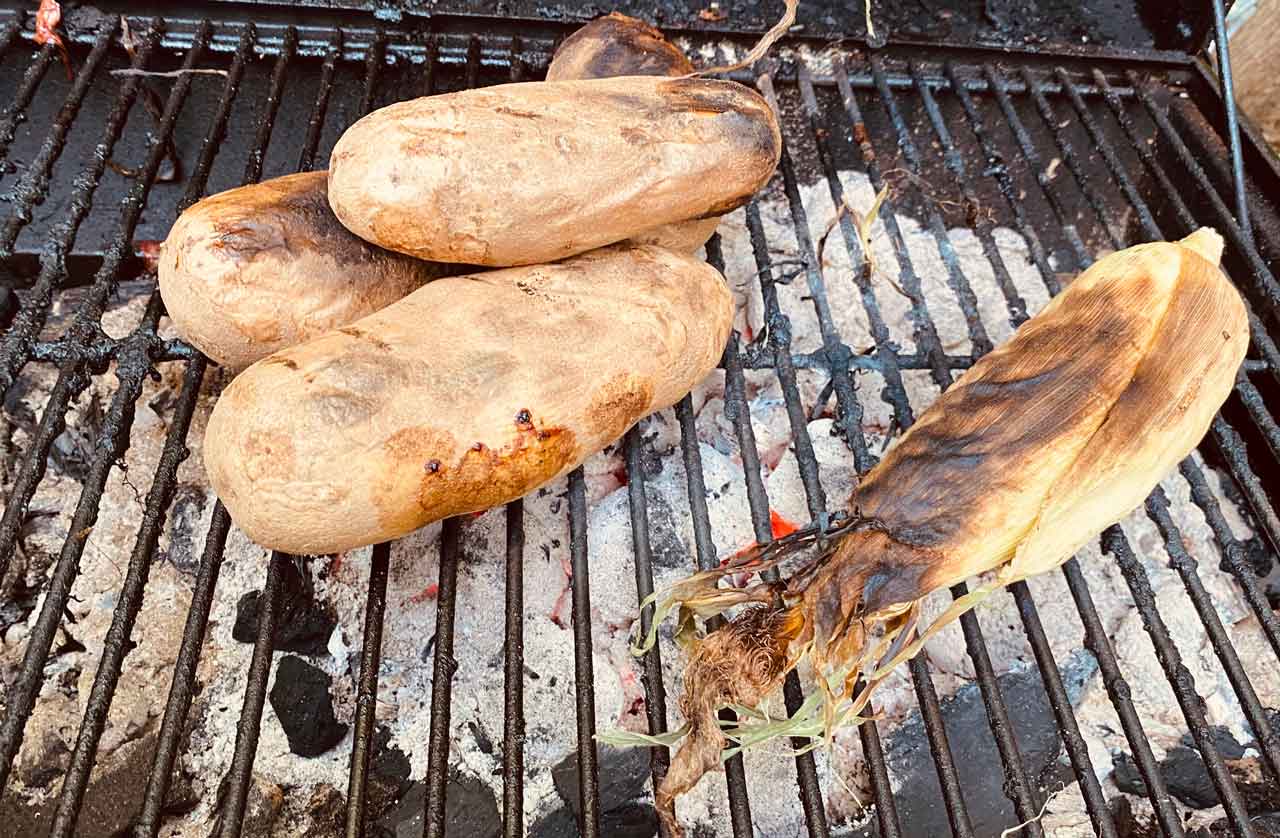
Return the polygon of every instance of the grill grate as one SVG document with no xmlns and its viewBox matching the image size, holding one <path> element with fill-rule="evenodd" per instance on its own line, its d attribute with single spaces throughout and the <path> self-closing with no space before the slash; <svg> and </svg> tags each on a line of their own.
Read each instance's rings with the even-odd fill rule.
<svg viewBox="0 0 1280 838">
<path fill-rule="evenodd" d="M 1280 289 L 1244 218 L 1244 192 L 1222 197 L 1168 114 L 1172 99 L 1185 91 L 1195 109 L 1213 108 L 1212 83 L 1197 63 L 1077 62 L 1063 57 L 1005 57 L 998 66 L 980 52 L 951 51 L 941 65 L 924 53 L 899 47 L 870 57 L 840 52 L 828 70 L 807 59 L 784 62 L 753 81 L 784 113 L 787 144 L 779 171 L 822 348 L 793 354 L 792 327 L 777 292 L 789 280 L 775 261 L 758 202 L 744 210 L 768 330 L 762 340 L 731 339 L 724 356 L 726 414 L 741 450 L 751 521 L 757 542 L 771 541 L 770 507 L 746 397 L 746 372 L 770 368 L 780 383 L 811 522 L 825 526 L 832 503 L 822 482 L 808 422 L 834 398 L 836 426 L 860 474 L 878 461 L 863 431 L 866 369 L 883 377 L 882 397 L 900 431 L 914 421 L 904 375 L 922 371 L 939 389 L 992 346 L 974 290 L 947 234 L 952 212 L 929 198 L 924 183 L 949 182 L 990 264 L 1012 327 L 1027 319 L 1027 307 L 994 240 L 997 221 L 1021 233 L 1049 294 L 1060 290 L 1056 270 L 1083 269 L 1100 249 L 1184 234 L 1204 222 L 1218 227 L 1230 244 L 1225 264 L 1251 298 L 1252 350 L 1228 409 L 1215 422 L 1204 456 L 1227 470 L 1273 562 L 1280 526 L 1270 497 L 1280 486 L 1261 477 L 1280 467 L 1280 428 L 1273 413 L 1280 360 L 1271 330 Z M 163 304 L 153 290 L 138 328 L 113 339 L 100 326 L 106 305 L 134 264 L 134 242 L 175 131 L 207 124 L 178 211 L 210 190 L 219 153 L 244 147 L 244 184 L 275 172 L 272 136 L 278 135 L 298 78 L 316 79 L 295 168 L 312 169 L 336 136 L 334 97 L 354 67 L 363 67 L 356 116 L 391 98 L 538 75 L 551 45 L 543 39 L 450 35 L 416 38 L 335 30 L 319 41 L 292 28 L 266 40 L 252 24 L 130 22 L 142 36 L 130 60 L 134 68 L 170 67 L 166 46 L 183 45 L 182 67 L 226 65 L 222 87 L 179 73 L 144 144 L 146 161 L 126 185 L 117 223 L 101 248 L 74 251 L 86 220 L 114 201 L 108 167 L 144 86 L 138 75 L 107 79 L 120 26 L 113 18 L 75 49 L 78 74 L 32 154 L 17 127 L 48 85 L 56 50 L 45 44 L 28 63 L 0 120 L 0 156 L 27 161 L 6 208 L 0 251 L 22 287 L 21 308 L 0 349 L 0 385 L 7 393 L 31 363 L 53 365 L 59 374 L 9 490 L 0 529 L 0 578 L 7 571 L 54 441 L 65 430 L 67 411 L 96 375 L 112 367 L 118 382 L 0 725 L 0 788 L 7 786 L 108 477 L 125 450 L 144 381 L 161 365 L 180 365 L 182 382 L 49 831 L 72 836 L 176 484 L 207 363 L 187 346 L 158 336 Z M 802 169 L 825 181 L 836 206 L 846 198 L 840 171 L 864 172 L 877 192 L 894 172 L 907 172 L 880 213 L 912 308 L 915 353 L 897 347 L 872 285 L 855 222 L 842 216 L 837 235 L 857 270 L 838 278 L 820 271 L 800 188 Z M 231 521 L 219 503 L 209 524 L 136 834 L 156 836 L 191 700 Z M 1146 568 L 1117 525 L 1102 535 L 1102 550 L 1116 561 L 1235 835 L 1254 835 L 1244 801 L 1211 734 L 1204 706 L 1157 604 Z M 578 468 L 568 482 L 581 834 L 602 835 L 590 610 L 590 545 L 584 475 Z M 502 766 L 505 835 L 523 835 L 524 508 L 519 500 L 506 506 L 505 713 Z M 1162 489 L 1145 506 L 1239 702 L 1271 779 L 1280 782 L 1280 741 L 1204 585 Z M 424 835 L 444 835 L 457 581 L 464 521 L 443 525 L 429 729 Z M 1080 566 L 1073 558 L 1062 571 L 1161 829 L 1172 837 L 1185 832 Z M 241 833 L 270 671 L 287 555 L 271 555 L 218 834 Z M 1118 835 L 1029 585 L 1020 582 L 1010 589 L 1093 828 L 1100 835 Z M 391 548 L 383 544 L 373 550 L 346 810 L 346 835 L 363 834 Z M 1031 821 L 1045 800 L 1023 760 L 977 616 L 969 612 L 960 622 L 1016 816 Z M 1280 623 L 1200 464 L 1189 458 L 1179 468 L 1271 650 L 1280 660 Z M 958 836 L 976 835 L 929 666 L 922 655 L 909 666 L 951 831 Z M 966 326 L 970 354 L 945 350 L 898 220 L 906 213 L 925 219 Z M 698 568 L 718 564 L 691 397 L 676 405 Z M 654 573 L 640 431 L 633 429 L 624 440 L 638 603 L 654 589 Z M 859 728 L 881 837 L 904 835 L 879 731 L 873 722 Z M 852 281 L 876 345 L 861 355 L 845 342 L 832 316 L 827 283 Z M 810 836 L 830 836 L 816 759 L 808 752 L 795 758 L 799 799 Z M 734 836 L 753 835 L 749 782 L 740 756 L 726 763 L 728 810 Z M 659 646 L 643 658 L 647 722 L 653 734 L 669 725 Z M 47 320 L 65 287 L 88 284 L 70 325 L 58 337 L 45 337 Z M 95 145 L 79 137 L 78 114 L 93 97 L 114 98 Z M 33 215 L 54 187 L 72 183 L 65 216 L 49 228 Z M 11 65 L 31 25 L 14 17 L 0 31 L 1 54 Z M 816 372 L 827 378 L 817 406 L 803 404 L 799 378 Z M 255 122 L 237 121 L 249 79 L 261 93 Z M 650 767 L 655 785 L 669 768 L 666 753 L 655 750 Z M 803 702 L 794 674 L 784 688 L 789 711 Z M 706 257 L 723 269 L 720 241 L 712 239 Z M 1054 178 L 1045 157 L 1059 157 L 1068 174 Z M 256 72 L 260 52 L 271 71 Z M 1045 834 L 1034 821 L 1023 834 Z"/>
</svg>

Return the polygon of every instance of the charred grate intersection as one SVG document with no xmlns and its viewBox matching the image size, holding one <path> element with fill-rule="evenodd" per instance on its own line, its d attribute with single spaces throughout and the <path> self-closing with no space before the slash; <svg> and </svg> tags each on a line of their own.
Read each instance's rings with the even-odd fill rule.
<svg viewBox="0 0 1280 838">
<path fill-rule="evenodd" d="M 1242 661 L 1183 536 L 1185 526 L 1162 488 L 1147 500 L 1145 513 L 1229 684 L 1269 781 L 1280 784 L 1280 739 L 1249 671 L 1274 676 L 1280 659 L 1280 627 L 1262 570 L 1274 566 L 1280 528 L 1273 501 L 1280 467 L 1280 353 L 1274 339 L 1280 287 L 1267 255 L 1279 252 L 1264 220 L 1235 221 L 1274 186 L 1275 172 L 1250 164 L 1251 181 L 1234 182 L 1211 162 L 1229 148 L 1214 131 L 1224 104 L 1200 63 L 1093 61 L 1050 55 L 1000 56 L 954 49 L 944 60 L 905 46 L 866 54 L 850 49 L 791 52 L 741 78 L 777 104 L 787 147 L 770 192 L 786 206 L 796 259 L 786 259 L 757 199 L 741 213 L 765 325 L 758 335 L 733 335 L 723 359 L 725 413 L 739 447 L 752 534 L 762 544 L 775 536 L 747 387 L 748 376 L 770 376 L 780 389 L 810 521 L 824 527 L 844 499 L 827 495 L 809 422 L 826 411 L 859 474 L 879 461 L 863 420 L 873 400 L 886 405 L 895 431 L 906 429 L 924 406 L 908 397 L 913 375 L 939 390 L 994 344 L 984 306 L 994 300 L 1011 329 L 1028 317 L 1028 304 L 997 241 L 999 227 L 1018 232 L 1048 296 L 1102 252 L 1214 225 L 1229 242 L 1224 265 L 1249 299 L 1253 338 L 1249 359 L 1201 451 L 1178 470 L 1273 658 Z M 178 212 L 212 191 L 322 164 L 339 131 L 359 115 L 394 99 L 541 75 L 553 41 L 485 33 L 402 37 L 372 25 L 355 33 L 274 28 L 266 39 L 252 23 L 129 19 L 130 50 L 121 49 L 122 20 L 106 15 L 70 45 L 76 76 L 64 84 L 53 45 L 31 50 L 31 16 L 0 16 L 0 73 L 13 83 L 0 101 L 0 263 L 19 303 L 0 341 L 0 385 L 9 394 L 36 368 L 56 369 L 56 378 L 13 462 L 0 527 L 0 580 L 8 573 L 68 414 L 94 378 L 111 372 L 116 383 L 89 448 L 69 529 L 51 567 L 0 716 L 0 790 L 9 787 L 109 477 L 126 452 L 145 381 L 164 372 L 178 382 L 158 462 L 144 498 L 81 720 L 44 828 L 56 837 L 78 834 L 85 795 L 127 656 L 174 496 L 209 364 L 189 346 L 162 335 L 163 303 L 145 277 L 145 242 L 161 239 Z M 1094 833 L 1124 835 L 1096 773 L 1049 634 L 1076 632 L 1093 658 L 1163 835 L 1187 835 L 1114 646 L 1077 559 L 1062 569 L 1080 624 L 1046 625 L 1026 582 L 1009 590 Z M 1123 579 L 1232 834 L 1259 835 L 1154 591 L 1139 546 L 1117 525 L 1102 534 L 1101 547 Z M 218 503 L 206 531 L 194 534 L 200 560 L 133 835 L 157 836 L 193 700 L 231 521 Z M 583 836 L 602 835 L 590 589 L 592 539 L 583 469 L 567 482 L 579 826 Z M 445 835 L 457 613 L 477 606 L 456 596 L 467 521 L 452 519 L 441 528 L 422 834 Z M 525 506 L 518 500 L 506 506 L 501 804 L 504 835 L 523 836 L 525 779 L 524 626 Z M 217 829 L 223 837 L 242 834 L 290 556 L 274 554 L 264 572 L 257 627 Z M 372 552 L 344 821 L 347 836 L 364 835 L 391 549 L 381 544 Z M 976 613 L 960 622 L 1009 799 L 1026 835 L 1038 835 L 1046 791 L 1029 771 Z M 821 264 L 803 188 L 818 183 L 840 207 L 850 171 L 891 190 L 879 214 L 897 268 L 872 271 L 854 218 L 841 214 L 823 252 L 843 251 L 852 269 L 838 273 Z M 923 654 L 908 671 L 950 830 L 957 836 L 980 836 L 966 804 L 966 765 L 952 747 L 930 665 Z M 719 563 L 692 397 L 675 407 L 698 568 Z M 637 604 L 656 587 L 642 428 L 623 440 Z M 879 728 L 871 722 L 858 729 L 878 836 L 906 836 Z M 902 229 L 909 216 L 936 242 L 941 278 L 963 322 L 965 348 L 946 345 L 923 287 L 933 267 L 919 265 Z M 820 760 L 810 752 L 793 758 L 800 811 L 811 836 L 854 834 L 828 821 Z M 734 836 L 756 835 L 751 809 L 778 803 L 757 798 L 740 755 L 726 763 L 727 813 Z M 645 720 L 652 734 L 672 727 L 660 656 L 676 654 L 665 640 L 642 659 Z M 954 226 L 972 228 L 998 296 L 984 299 L 948 237 Z M 873 343 L 856 347 L 840 329 L 829 292 L 835 283 L 850 285 Z M 108 334 L 103 315 L 124 286 L 148 297 L 140 322 L 126 334 Z M 899 346 L 882 302 L 885 273 L 907 301 L 913 348 Z M 111 71 L 125 67 L 163 71 L 217 68 L 219 75 L 182 72 L 161 81 Z M 1224 494 L 1245 516 L 1253 537 L 1238 537 L 1220 501 Z M 800 287 L 810 311 L 800 321 L 779 294 Z M 649 763 L 655 784 L 667 770 L 667 753 L 656 748 Z M 719 235 L 707 247 L 707 260 L 723 270 L 726 257 Z M 794 673 L 784 688 L 789 711 L 804 700 Z M 807 402 L 802 384 L 817 377 L 823 384 Z M 818 348 L 792 350 L 806 329 Z"/>
</svg>

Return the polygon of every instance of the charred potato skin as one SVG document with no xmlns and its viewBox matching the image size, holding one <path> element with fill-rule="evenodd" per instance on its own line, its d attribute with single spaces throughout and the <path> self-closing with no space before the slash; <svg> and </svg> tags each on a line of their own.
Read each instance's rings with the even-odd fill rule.
<svg viewBox="0 0 1280 838">
<path fill-rule="evenodd" d="M 604 78 L 635 75 L 677 77 L 691 75 L 696 69 L 682 51 L 664 37 L 660 31 L 637 19 L 614 12 L 584 26 L 569 36 L 556 51 L 548 68 L 546 80 Z M 654 244 L 682 252 L 692 253 L 702 247 L 719 226 L 719 216 L 661 225 L 630 237 L 630 241 L 641 244 Z"/>
<path fill-rule="evenodd" d="M 426 260 L 492 266 L 528 265 L 552 261 L 622 240 L 664 224 L 720 216 L 744 204 L 772 175 L 782 150 L 778 120 L 762 96 L 741 85 L 716 79 L 635 77 L 512 84 L 396 103 L 360 119 L 340 138 L 331 158 L 328 201 L 342 223 L 365 240 Z"/>
<path fill-rule="evenodd" d="M 342 227 L 327 205 L 325 171 L 286 176 L 222 192 L 199 201 L 180 216 L 161 247 L 157 281 L 169 315 L 181 335 L 215 362 L 236 371 L 277 350 L 312 338 L 387 306 L 434 278 L 459 269 L 426 263 L 370 245 Z"/>
<path fill-rule="evenodd" d="M 619 244 L 558 263 L 437 280 L 383 310 L 308 343 L 278 352 L 247 369 L 225 389 L 209 420 L 203 451 L 210 482 L 240 528 L 261 545 L 294 553 L 328 553 L 396 538 L 434 520 L 492 507 L 521 496 L 579 464 L 650 412 L 671 405 L 715 367 L 728 336 L 734 306 L 720 273 L 696 258 L 654 247 Z M 611 335 L 608 341 L 584 341 L 596 333 Z"/>
<path fill-rule="evenodd" d="M 570 35 L 557 49 L 548 68 L 546 80 L 551 81 L 640 75 L 673 77 L 691 74 L 696 69 L 680 49 L 666 39 L 660 31 L 644 22 L 614 11 L 585 25 Z"/>
</svg>

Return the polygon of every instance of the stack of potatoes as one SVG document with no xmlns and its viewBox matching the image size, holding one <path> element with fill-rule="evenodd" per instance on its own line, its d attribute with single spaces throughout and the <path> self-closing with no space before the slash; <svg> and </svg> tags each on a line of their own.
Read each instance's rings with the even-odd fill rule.
<svg viewBox="0 0 1280 838">
<path fill-rule="evenodd" d="M 401 536 L 432 521 L 505 503 L 571 470 L 650 412 L 672 405 L 717 365 L 732 324 L 732 298 L 720 273 L 693 255 L 714 231 L 719 216 L 745 203 L 773 175 L 782 147 L 776 116 L 760 95 L 736 83 L 695 77 L 687 57 L 646 24 L 615 14 L 591 23 L 563 42 L 544 82 L 511 84 L 401 102 L 374 112 L 349 127 L 331 153 L 331 170 L 284 177 L 209 197 L 182 214 L 162 248 L 159 287 L 177 331 L 214 361 L 240 373 L 217 401 L 204 439 L 207 476 L 237 524 L 258 544 L 293 553 L 332 553 Z"/>
</svg>

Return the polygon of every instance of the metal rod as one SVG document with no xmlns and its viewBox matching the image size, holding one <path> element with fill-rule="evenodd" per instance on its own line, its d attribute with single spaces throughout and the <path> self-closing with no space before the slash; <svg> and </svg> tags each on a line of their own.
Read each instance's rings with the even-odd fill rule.
<svg viewBox="0 0 1280 838">
<path fill-rule="evenodd" d="M 504 838 L 523 838 L 523 792 L 525 723 L 523 689 L 524 667 L 524 581 L 523 556 L 525 539 L 523 517 L 523 500 L 517 499 L 506 506 L 506 547 L 504 695 L 503 804 Z"/>
<path fill-rule="evenodd" d="M 360 838 L 366 834 L 366 791 L 376 723 L 377 691 L 390 557 L 390 544 L 385 542 L 373 546 L 371 560 L 354 718 L 355 722 L 349 772 L 345 828 L 346 838 Z"/>
<path fill-rule="evenodd" d="M 1214 37 L 1218 62 L 1218 67 L 1226 130 L 1231 157 L 1231 166 L 1236 218 L 1245 239 L 1251 248 L 1254 244 L 1254 236 L 1249 213 L 1246 176 L 1244 171 L 1243 150 L 1239 127 L 1226 21 L 1226 14 L 1223 0 L 1211 0 L 1214 19 Z"/>
<path fill-rule="evenodd" d="M 681 429 L 681 450 L 686 476 L 689 506 L 693 521 L 696 566 L 699 571 L 718 567 L 718 557 L 712 534 L 698 437 L 691 398 L 687 393 L 674 409 Z M 743 466 L 750 508 L 768 508 L 759 471 L 759 465 L 747 408 L 742 393 L 742 369 L 734 363 L 739 360 L 736 334 L 731 334 L 724 356 L 726 372 L 725 411 L 734 428 L 743 454 Z M 753 835 L 753 830 L 743 757 L 740 752 L 724 763 L 731 825 L 735 838 Z M 723 257 L 718 236 L 713 236 L 706 246 L 708 262 L 723 271 Z M 724 618 L 718 616 L 708 622 L 708 630 L 715 630 L 724 624 Z M 733 720 L 732 711 L 726 711 L 724 718 Z"/>
<path fill-rule="evenodd" d="M 973 352 L 979 356 L 994 348 L 979 315 L 977 298 L 959 262 L 959 258 L 950 240 L 944 223 L 935 203 L 927 199 L 923 201 L 928 228 L 934 239 L 937 250 L 947 270 L 947 282 L 963 315 Z M 898 147 L 911 174 L 919 176 L 921 163 L 920 156 L 891 88 L 887 84 L 881 59 L 874 52 L 869 59 L 879 95 L 879 101 L 895 130 Z M 1000 265 L 999 270 L 1003 270 L 1003 263 L 993 246 L 995 257 L 991 265 Z M 919 192 L 918 181 L 912 180 L 912 188 Z"/>
<path fill-rule="evenodd" d="M 977 616 L 973 611 L 968 611 L 960 618 L 968 654 L 974 666 L 975 674 L 984 703 L 989 726 L 995 740 L 1005 774 L 1004 793 L 1012 803 L 1019 823 L 1025 824 L 1022 828 L 1024 838 L 1043 838 L 1043 830 L 1037 817 L 1040 809 L 1037 795 L 1033 789 L 1014 735 L 1014 728 L 995 673 Z M 970 591 L 964 582 L 950 588 L 953 599 L 965 596 Z"/>
<path fill-rule="evenodd" d="M 426 781 L 427 789 L 423 822 L 423 838 L 444 838 L 446 823 L 446 800 L 448 783 L 452 695 L 452 682 L 458 665 L 453 655 L 458 564 L 460 557 L 460 518 L 447 518 L 442 525 L 429 731 Z"/>
<path fill-rule="evenodd" d="M 594 738 L 596 732 L 588 553 L 587 513 L 584 474 L 580 466 L 570 472 L 568 477 L 572 614 L 574 645 L 578 772 L 579 830 L 584 838 L 598 838 L 601 834 L 598 759 Z"/>
<path fill-rule="evenodd" d="M 1104 551 L 1114 557 L 1121 570 L 1151 641 L 1157 658 L 1168 680 L 1229 821 L 1237 838 L 1253 838 L 1256 834 L 1243 801 L 1216 746 L 1205 716 L 1204 702 L 1195 689 L 1194 679 L 1184 663 L 1157 608 L 1155 595 L 1146 573 L 1117 524 L 1104 531 L 1102 542 Z"/>
<path fill-rule="evenodd" d="M 835 326 L 824 282 L 810 235 L 806 212 L 800 197 L 798 182 L 788 146 L 784 138 L 779 167 L 782 171 L 784 188 L 801 257 L 804 262 L 806 283 L 817 320 L 837 402 L 836 430 L 854 449 L 855 456 L 866 462 L 869 455 L 864 446 L 853 441 L 859 436 L 856 432 L 861 426 L 862 410 L 854 392 L 849 366 L 850 356 L 844 349 Z M 789 346 L 790 326 L 778 309 L 770 313 L 768 326 L 771 330 L 771 340 L 785 341 Z M 774 103 L 774 110 L 780 112 L 770 76 L 766 73 L 759 78 L 760 90 L 768 100 Z M 795 416 L 804 425 L 804 410 L 797 393 L 795 399 L 787 399 L 788 412 L 799 411 Z M 828 519 L 824 497 L 819 509 L 812 509 L 819 524 L 825 528 Z M 816 460 L 797 450 L 797 456 L 803 470 L 811 465 L 816 472 Z M 785 389 L 788 377 L 780 372 L 780 379 Z M 780 364 L 789 361 L 785 353 L 781 353 Z M 796 437 L 796 446 L 804 444 Z M 762 290 L 765 283 L 761 277 Z"/>
<path fill-rule="evenodd" d="M 207 629 L 215 590 L 224 556 L 225 543 L 231 524 L 229 515 L 220 501 L 215 501 L 182 638 L 146 787 L 139 821 L 134 830 L 134 838 L 156 838 L 160 829 L 164 804 L 171 782 L 176 758 L 183 736 L 185 722 L 194 691 L 195 675 Z"/>
<path fill-rule="evenodd" d="M 1261 753 L 1264 766 L 1270 772 L 1271 782 L 1280 787 L 1280 744 L 1274 736 L 1265 711 L 1247 675 L 1210 596 L 1198 574 L 1196 560 L 1187 550 L 1180 533 L 1169 512 L 1169 501 L 1162 488 L 1157 488 L 1147 500 L 1147 507 L 1162 536 L 1170 567 L 1177 572 L 1239 702 L 1246 718 L 1254 731 L 1257 748 Z"/>
<path fill-rule="evenodd" d="M 282 48 L 274 65 L 267 96 L 262 107 L 262 112 L 257 119 L 257 129 L 253 148 L 248 159 L 242 181 L 247 184 L 258 183 L 261 177 L 267 151 L 286 80 L 288 68 L 296 53 L 298 38 L 297 30 L 291 25 L 286 31 Z"/>
<path fill-rule="evenodd" d="M 1252 243 L 1252 238 L 1237 221 L 1221 198 L 1204 169 L 1170 121 L 1166 112 L 1157 104 L 1136 72 L 1130 70 L 1125 74 L 1132 84 L 1137 98 L 1156 125 L 1160 135 L 1195 182 L 1199 193 L 1206 198 L 1216 217 L 1216 228 L 1233 247 L 1234 251 L 1245 260 L 1250 270 L 1246 275 L 1251 283 L 1251 288 L 1268 311 L 1280 310 L 1280 284 Z"/>
<path fill-rule="evenodd" d="M 1095 833 L 1106 838 L 1118 838 L 1117 828 L 1089 758 L 1087 746 L 1083 739 L 1051 648 L 1043 629 L 1033 597 L 1025 581 L 1018 581 L 1009 586 L 1020 614 L 1067 753 L 1080 786 Z"/>
<path fill-rule="evenodd" d="M 143 601 L 144 589 L 175 486 L 178 466 L 190 455 L 185 442 L 206 366 L 203 359 L 197 359 L 187 366 L 173 416 L 170 420 L 162 452 L 146 499 L 137 537 L 113 612 L 112 621 L 103 641 L 103 650 L 56 805 L 50 830 L 50 838 L 66 838 L 73 834 L 125 656 L 130 648 L 132 631 Z"/>
<path fill-rule="evenodd" d="M 34 61 L 30 63 L 15 91 L 13 103 L 0 114 L 0 160 L 6 159 L 9 147 L 14 137 L 17 125 L 22 121 L 24 112 L 29 105 L 41 80 L 55 59 L 57 47 L 51 40 L 42 46 Z"/>
<path fill-rule="evenodd" d="M 1132 700 L 1130 688 L 1121 671 L 1110 639 L 1099 616 L 1077 559 L 1073 557 L 1064 564 L 1062 570 L 1085 628 L 1085 646 L 1097 661 L 1103 684 L 1114 707 L 1142 778 L 1156 818 L 1167 838 L 1180 838 L 1185 835 L 1178 809 L 1172 799 Z"/>
<path fill-rule="evenodd" d="M 53 300 L 53 291 L 66 278 L 66 260 L 81 224 L 90 211 L 93 195 L 99 184 L 111 153 L 122 132 L 126 118 L 135 101 L 141 78 L 135 74 L 126 79 L 114 101 L 88 169 L 79 176 L 65 215 L 49 234 L 41 253 L 39 275 L 21 310 L 5 334 L 0 352 L 0 396 L 8 393 L 17 375 L 30 357 L 31 346 L 44 325 Z M 163 30 L 163 21 L 155 20 L 135 54 L 131 68 L 141 69 L 158 43 Z M 131 239 L 133 230 L 126 217 L 122 217 L 122 225 L 116 240 Z M 0 259 L 8 254 L 0 247 Z M 0 562 L 7 551 L 0 549 Z"/>
<path fill-rule="evenodd" d="M 958 838 L 968 838 L 975 835 L 964 799 L 955 762 L 949 744 L 937 693 L 929 674 L 927 664 L 923 655 L 916 655 L 908 663 L 916 693 L 921 720 L 924 727 L 938 777 L 952 834 Z"/>
<path fill-rule="evenodd" d="M 784 397 L 799 472 L 811 520 L 825 529 L 828 519 L 825 490 L 821 485 L 818 464 L 807 428 L 807 415 L 801 399 L 793 370 L 789 367 L 790 321 L 780 310 L 774 284 L 772 262 L 756 202 L 752 201 L 746 207 L 746 219 L 767 319 L 770 340 L 778 351 L 777 375 Z M 798 787 L 810 835 L 828 836 L 829 830 L 813 753 L 807 750 L 796 757 Z M 807 231 L 794 174 L 789 159 L 784 159 L 784 182 L 799 244 L 808 245 Z M 752 505 L 752 518 L 758 544 L 768 543 L 773 537 L 767 498 L 763 509 Z M 784 680 L 784 703 L 789 714 L 797 712 L 804 699 L 797 675 L 793 669 Z M 858 461 L 860 449 L 866 458 L 865 440 L 860 448 L 856 442 L 861 439 L 860 411 L 846 375 L 850 400 L 843 405 L 856 413 L 858 420 L 845 425 L 852 430 L 848 440 Z M 808 270 L 811 292 L 823 282 L 820 276 Z M 799 751 L 808 742 L 792 737 L 792 745 Z M 777 569 L 765 573 L 765 579 L 778 579 Z M 812 254 L 812 247 L 801 250 L 807 254 Z M 747 453 L 743 450 L 744 464 Z"/>
<path fill-rule="evenodd" d="M 898 284 L 906 293 L 911 303 L 913 336 L 918 351 L 931 361 L 929 369 L 933 381 L 940 389 L 949 386 L 950 379 L 940 340 L 923 293 L 921 281 L 908 257 L 907 247 L 899 226 L 893 198 L 887 194 L 880 208 L 879 216 L 893 248 L 898 268 Z M 873 189 L 879 194 L 885 187 L 882 172 L 859 105 L 843 63 L 837 63 L 835 69 L 837 84 L 845 110 L 853 126 L 853 133 L 861 161 Z"/>
<path fill-rule="evenodd" d="M 57 114 L 43 143 L 33 159 L 29 162 L 20 180 L 11 190 L 12 210 L 0 235 L 0 254 L 11 252 L 19 230 L 31 221 L 33 207 L 37 201 L 43 199 L 48 192 L 50 171 L 64 149 L 67 132 L 78 115 L 85 96 L 110 45 L 118 24 L 113 16 L 100 25 L 94 44 L 80 69 Z"/>
<path fill-rule="evenodd" d="M 237 731 L 232 761 L 227 777 L 228 791 L 220 812 L 216 838 L 238 838 L 241 833 L 263 713 L 270 676 L 275 635 L 279 617 L 285 564 L 294 561 L 293 556 L 273 551 L 259 601 L 258 624 Z"/>
<path fill-rule="evenodd" d="M 654 584 L 646 492 L 646 481 L 641 450 L 643 443 L 639 426 L 633 426 L 624 437 L 624 450 L 637 598 L 637 602 L 642 603 L 654 592 Z M 659 643 L 655 643 L 642 657 L 642 681 L 645 693 L 645 706 L 647 727 L 650 735 L 657 735 L 668 731 L 666 700 Z M 667 748 L 650 748 L 650 770 L 654 790 L 660 786 L 671 764 Z M 651 603 L 641 608 L 639 616 L 639 636 L 647 637 L 652 625 L 655 606 Z"/>
<path fill-rule="evenodd" d="M 342 30 L 334 30 L 330 48 L 322 65 L 316 97 L 297 167 L 298 171 L 308 171 L 314 168 L 314 163 L 325 119 L 329 98 L 332 90 L 335 67 L 341 53 L 342 37 Z"/>
<path fill-rule="evenodd" d="M 892 409 L 894 419 L 901 428 L 910 425 L 911 409 L 901 374 L 904 363 L 897 351 L 873 290 L 869 260 L 862 250 L 861 242 L 848 214 L 840 214 L 839 225 L 852 268 L 851 272 L 875 343 L 876 357 L 886 384 L 883 392 Z M 816 98 L 807 69 L 802 65 L 798 69 L 799 87 L 820 161 L 834 205 L 838 207 L 845 204 L 846 198 L 837 167 L 829 145 Z"/>
</svg>

